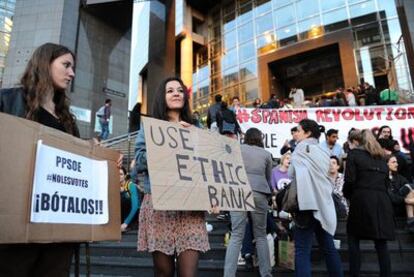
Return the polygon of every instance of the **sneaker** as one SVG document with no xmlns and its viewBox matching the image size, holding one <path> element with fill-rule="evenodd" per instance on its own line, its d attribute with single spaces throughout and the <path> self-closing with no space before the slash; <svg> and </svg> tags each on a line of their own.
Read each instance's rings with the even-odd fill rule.
<svg viewBox="0 0 414 277">
<path fill-rule="evenodd" d="M 253 270 L 253 258 L 251 254 L 247 254 L 244 256 L 245 264 L 245 269 L 250 271 Z"/>
<path fill-rule="evenodd" d="M 242 258 L 240 254 L 238 260 L 238 265 L 246 265 L 246 262 L 244 258 L 243 257 Z"/>
</svg>

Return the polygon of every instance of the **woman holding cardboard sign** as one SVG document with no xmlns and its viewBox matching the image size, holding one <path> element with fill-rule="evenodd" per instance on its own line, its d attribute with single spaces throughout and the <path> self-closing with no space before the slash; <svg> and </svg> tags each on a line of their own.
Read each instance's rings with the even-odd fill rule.
<svg viewBox="0 0 414 277">
<path fill-rule="evenodd" d="M 144 195 L 139 221 L 138 246 L 138 251 L 148 251 L 152 253 L 154 265 L 155 276 L 174 276 L 175 268 L 175 258 L 177 257 L 178 266 L 177 271 L 179 276 L 196 276 L 199 256 L 199 253 L 209 250 L 209 245 L 203 212 L 165 211 L 157 211 L 153 209 L 151 194 L 151 187 L 147 169 L 147 155 L 144 132 L 142 127 L 137 136 L 135 154 L 137 173 L 145 173 L 144 184 Z M 192 117 L 190 112 L 188 95 L 181 79 L 174 77 L 163 80 L 155 96 L 152 109 L 151 116 L 157 119 L 179 123 L 185 127 L 192 126 L 187 122 L 192 122 Z"/>
<path fill-rule="evenodd" d="M 74 116 L 70 113 L 66 92 L 75 76 L 74 69 L 75 55 L 67 48 L 58 44 L 46 43 L 35 50 L 27 65 L 20 82 L 21 87 L 0 90 L 0 111 L 28 119 L 79 137 L 79 133 Z M 69 276 L 72 256 L 78 244 L 70 243 L 59 243 L 37 244 L 32 243 L 21 245 L 12 244 L 0 246 L 0 276 Z"/>
</svg>

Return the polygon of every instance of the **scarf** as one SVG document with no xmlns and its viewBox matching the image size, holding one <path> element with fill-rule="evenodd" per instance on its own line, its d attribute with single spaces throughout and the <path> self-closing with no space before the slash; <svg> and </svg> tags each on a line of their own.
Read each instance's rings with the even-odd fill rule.
<svg viewBox="0 0 414 277">
<path fill-rule="evenodd" d="M 312 210 L 314 218 L 320 222 L 323 229 L 330 234 L 334 235 L 336 228 L 337 221 L 336 217 L 335 206 L 332 197 L 332 191 L 333 189 L 332 182 L 329 178 L 329 168 L 330 162 L 329 153 L 320 147 L 317 139 L 313 138 L 309 138 L 302 141 L 296 146 L 295 150 L 292 154 L 291 161 L 291 165 L 289 168 L 289 177 L 295 178 L 297 186 L 297 193 L 299 210 Z"/>
</svg>

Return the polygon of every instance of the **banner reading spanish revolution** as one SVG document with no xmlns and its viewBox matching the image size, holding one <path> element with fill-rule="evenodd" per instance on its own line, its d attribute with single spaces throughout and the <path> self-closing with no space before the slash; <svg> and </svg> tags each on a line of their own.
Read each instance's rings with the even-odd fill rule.
<svg viewBox="0 0 414 277">
<path fill-rule="evenodd" d="M 280 150 L 283 146 L 284 142 L 291 139 L 290 129 L 298 125 L 301 120 L 305 118 L 313 119 L 321 125 L 325 126 L 325 130 L 334 129 L 339 130 L 339 138 L 338 143 L 343 144 L 346 140 L 348 132 L 352 128 L 363 129 L 367 128 L 375 131 L 382 126 L 386 125 L 391 127 L 394 139 L 398 140 L 402 151 L 408 152 L 408 145 L 414 142 L 414 104 L 408 104 L 406 105 L 380 106 L 338 107 L 310 108 L 302 109 L 265 109 L 241 108 L 237 114 L 237 118 L 243 132 L 253 127 L 257 128 L 262 131 L 265 137 L 265 146 L 267 150 L 271 152 L 274 158 L 280 157 Z M 320 140 L 324 140 L 323 136 Z"/>
</svg>

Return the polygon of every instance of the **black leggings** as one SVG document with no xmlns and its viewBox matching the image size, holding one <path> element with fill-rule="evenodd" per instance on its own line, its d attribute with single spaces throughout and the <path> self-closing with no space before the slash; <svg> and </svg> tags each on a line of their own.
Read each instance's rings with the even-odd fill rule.
<svg viewBox="0 0 414 277">
<path fill-rule="evenodd" d="M 360 276 L 360 268 L 361 264 L 360 257 L 360 239 L 348 234 L 349 259 L 350 265 L 350 276 L 355 277 Z M 386 240 L 374 240 L 374 242 L 378 258 L 380 270 L 380 277 L 386 277 L 391 276 L 391 266 L 390 257 L 388 249 Z"/>
</svg>

